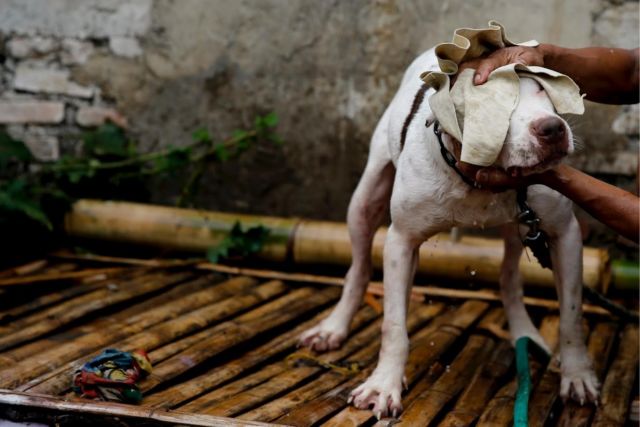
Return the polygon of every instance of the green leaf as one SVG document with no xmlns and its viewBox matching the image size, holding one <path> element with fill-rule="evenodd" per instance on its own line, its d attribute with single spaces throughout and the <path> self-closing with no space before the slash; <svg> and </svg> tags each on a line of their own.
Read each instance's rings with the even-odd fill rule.
<svg viewBox="0 0 640 427">
<path fill-rule="evenodd" d="M 33 157 L 30 151 L 23 142 L 13 139 L 10 135 L 3 131 L 0 134 L 0 167 L 5 167 L 10 161 L 15 160 L 23 162 L 27 162 L 32 161 Z"/>
<path fill-rule="evenodd" d="M 240 222 L 235 222 L 228 235 L 217 246 L 210 248 L 207 252 L 207 257 L 211 263 L 216 263 L 223 259 L 231 257 L 238 258 L 245 258 L 260 251 L 264 245 L 270 233 L 269 229 L 261 225 L 255 226 L 243 232 Z"/>
<path fill-rule="evenodd" d="M 223 162 L 227 161 L 230 157 L 230 154 L 224 144 L 217 144 L 215 147 L 215 154 L 218 159 L 219 160 Z"/>
<path fill-rule="evenodd" d="M 205 142 L 210 143 L 211 141 L 211 137 L 209 131 L 205 128 L 200 128 L 198 129 L 192 133 L 192 138 L 194 142 L 198 143 Z"/>
<path fill-rule="evenodd" d="M 280 136 L 274 133 L 270 133 L 266 136 L 269 140 L 277 145 L 283 145 L 284 143 L 284 142 Z"/>
<path fill-rule="evenodd" d="M 88 132 L 83 135 L 84 147 L 85 151 L 88 156 L 96 156 L 98 157 L 110 155 L 126 158 L 135 155 L 135 148 L 127 138 L 122 129 L 110 123 L 101 126 L 95 131 Z"/>
<path fill-rule="evenodd" d="M 169 152 L 165 155 L 155 160 L 154 165 L 157 171 L 165 172 L 166 171 L 175 171 L 184 167 L 190 163 L 190 159 L 191 149 L 188 147 L 170 147 Z"/>
<path fill-rule="evenodd" d="M 52 230 L 53 226 L 49 219 L 41 207 L 38 199 L 31 194 L 31 190 L 23 179 L 19 178 L 9 182 L 4 188 L 0 189 L 0 208 L 9 211 L 16 212 L 22 214 L 46 227 L 47 229 Z"/>
<path fill-rule="evenodd" d="M 265 126 L 270 128 L 275 127 L 278 123 L 279 119 L 275 112 L 271 112 L 262 118 L 262 120 Z"/>
</svg>

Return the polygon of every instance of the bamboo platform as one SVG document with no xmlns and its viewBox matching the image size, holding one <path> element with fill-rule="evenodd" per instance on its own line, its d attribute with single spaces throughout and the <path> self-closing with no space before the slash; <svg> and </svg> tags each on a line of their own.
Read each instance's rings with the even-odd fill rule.
<svg viewBox="0 0 640 427">
<path fill-rule="evenodd" d="M 370 411 L 359 411 L 346 404 L 348 393 L 374 369 L 380 342 L 381 286 L 375 283 L 355 319 L 351 335 L 341 349 L 319 355 L 295 347 L 297 335 L 326 315 L 339 297 L 341 279 L 303 274 L 219 267 L 190 260 L 138 260 L 60 254 L 0 272 L 0 419 L 31 420 L 57 425 L 119 425 L 251 426 L 256 425 L 327 426 L 510 426 L 516 386 L 513 349 L 506 339 L 504 314 L 494 290 L 447 290 L 444 283 L 414 289 L 408 323 L 411 336 L 411 349 L 406 371 L 409 388 L 402 397 L 405 410 L 400 419 L 377 420 Z M 638 324 L 621 324 L 592 306 L 585 319 L 589 350 L 603 384 L 601 403 L 598 407 L 565 403 L 558 398 L 559 368 L 554 358 L 548 365 L 531 358 L 533 387 L 529 415 L 531 426 L 622 426 L 628 423 L 629 402 L 637 398 L 638 356 Z M 145 397 L 140 406 L 78 399 L 69 389 L 74 370 L 107 347 L 125 350 L 146 349 L 153 364 L 153 374 L 140 383 Z M 558 319 L 554 301 L 532 297 L 529 307 L 549 345 L 556 346 Z"/>
</svg>

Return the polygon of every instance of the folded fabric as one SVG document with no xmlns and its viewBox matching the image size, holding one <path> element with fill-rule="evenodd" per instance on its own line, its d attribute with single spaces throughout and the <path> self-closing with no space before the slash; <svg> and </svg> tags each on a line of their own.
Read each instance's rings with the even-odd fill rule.
<svg viewBox="0 0 640 427">
<path fill-rule="evenodd" d="M 113 349 L 106 349 L 102 353 L 83 365 L 74 375 L 73 388 L 75 393 L 85 398 L 134 403 L 139 403 L 142 399 L 142 394 L 137 385 L 137 381 L 151 373 L 152 367 L 147 354 L 142 350 L 136 350 L 132 352 L 126 352 Z"/>
<path fill-rule="evenodd" d="M 458 73 L 458 63 L 484 56 L 493 51 L 504 47 L 517 45 L 508 40 L 503 26 L 495 21 L 490 21 L 487 29 L 456 29 L 452 43 L 443 43 L 436 46 L 435 51 L 441 71 L 426 72 L 421 75 L 422 80 L 437 91 L 428 100 L 433 112 L 443 129 L 462 143 L 461 160 L 470 163 L 481 166 L 488 166 L 495 162 L 505 141 L 511 116 L 518 103 L 520 77 L 529 77 L 534 79 L 544 88 L 558 114 L 582 114 L 584 110 L 584 103 L 578 87 L 572 79 L 565 75 L 542 67 L 511 64 L 499 68 L 493 71 L 485 84 L 477 86 L 473 84 L 474 70 L 466 69 L 458 77 L 450 91 L 450 76 Z M 522 46 L 537 46 L 538 42 L 534 40 L 520 44 Z"/>
</svg>

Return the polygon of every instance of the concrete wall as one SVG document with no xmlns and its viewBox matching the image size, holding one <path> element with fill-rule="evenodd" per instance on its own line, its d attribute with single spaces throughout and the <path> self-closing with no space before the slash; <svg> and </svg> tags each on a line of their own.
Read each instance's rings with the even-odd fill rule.
<svg viewBox="0 0 640 427">
<path fill-rule="evenodd" d="M 490 18 L 503 22 L 513 40 L 533 39 L 574 47 L 597 44 L 629 48 L 638 46 L 638 1 L 601 0 L 436 0 L 322 0 L 0 0 L 0 34 L 3 56 L 0 104 L 0 121 L 8 124 L 11 132 L 26 139 L 43 156 L 55 157 L 61 151 L 72 149 L 78 128 L 95 126 L 108 118 L 127 124 L 144 149 L 165 145 L 188 143 L 193 129 L 204 125 L 221 138 L 237 127 L 249 125 L 256 114 L 276 111 L 281 119 L 279 130 L 286 142 L 282 147 L 262 146 L 232 164 L 217 166 L 208 172 L 199 205 L 207 208 L 338 219 L 344 218 L 347 203 L 366 161 L 368 141 L 377 120 L 396 89 L 403 71 L 415 55 L 439 42 L 449 40 L 454 29 L 461 26 L 484 26 Z M 637 169 L 638 106 L 625 108 L 590 105 L 585 117 L 573 119 L 584 150 L 573 158 L 574 164 L 596 173 L 635 174 Z M 171 184 L 156 184 L 155 200 L 170 203 Z M 16 119 L 16 103 L 32 104 Z"/>
</svg>

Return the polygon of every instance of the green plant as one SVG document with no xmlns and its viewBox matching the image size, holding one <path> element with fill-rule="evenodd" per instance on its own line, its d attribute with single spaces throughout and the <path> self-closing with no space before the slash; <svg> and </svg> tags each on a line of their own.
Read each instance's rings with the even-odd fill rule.
<svg viewBox="0 0 640 427">
<path fill-rule="evenodd" d="M 261 225 L 251 227 L 243 232 L 240 222 L 236 222 L 228 234 L 217 246 L 210 248 L 207 252 L 207 259 L 212 263 L 217 263 L 222 259 L 243 259 L 260 251 L 264 245 L 270 233 L 269 229 Z"/>
<path fill-rule="evenodd" d="M 179 195 L 178 205 L 183 206 L 190 202 L 198 190 L 200 182 L 207 165 L 216 162 L 224 162 L 238 155 L 260 141 L 268 140 L 280 144 L 282 140 L 272 131 L 278 121 L 274 113 L 257 117 L 251 129 L 235 131 L 229 138 L 216 142 L 205 128 L 193 131 L 191 143 L 183 146 L 172 146 L 153 152 L 139 153 L 134 142 L 126 136 L 123 130 L 111 124 L 107 124 L 82 136 L 82 154 L 77 156 L 65 155 L 55 162 L 38 161 L 23 143 L 10 137 L 6 132 L 0 131 L 0 224 L 22 224 L 52 230 L 61 219 L 64 212 L 73 200 L 83 197 L 143 200 L 147 194 L 144 177 L 158 175 L 172 175 L 189 170 Z"/>
</svg>

